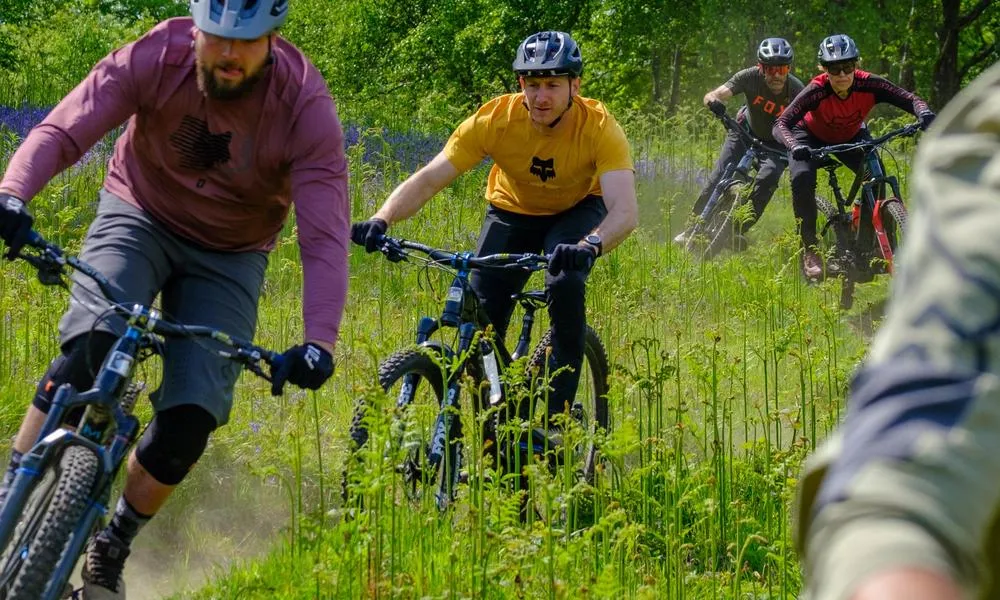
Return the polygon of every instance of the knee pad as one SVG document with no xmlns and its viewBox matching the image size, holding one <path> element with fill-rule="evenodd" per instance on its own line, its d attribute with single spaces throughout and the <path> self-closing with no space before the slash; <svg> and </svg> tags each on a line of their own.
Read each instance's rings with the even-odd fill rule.
<svg viewBox="0 0 1000 600">
<path fill-rule="evenodd" d="M 176 485 L 181 482 L 203 453 L 210 435 L 217 427 L 216 420 L 209 412 L 197 405 L 187 404 L 177 406 L 158 412 L 145 431 L 136 448 L 136 457 L 140 465 L 160 483 L 166 485 Z"/>
<path fill-rule="evenodd" d="M 54 360 L 39 383 L 32 404 L 44 413 L 48 413 L 56 391 L 63 383 L 70 383 L 77 391 L 84 392 L 92 386 L 94 378 L 105 357 L 117 340 L 117 336 L 104 332 L 98 331 L 91 334 L 81 335 L 67 342 L 63 347 L 63 353 Z"/>
</svg>

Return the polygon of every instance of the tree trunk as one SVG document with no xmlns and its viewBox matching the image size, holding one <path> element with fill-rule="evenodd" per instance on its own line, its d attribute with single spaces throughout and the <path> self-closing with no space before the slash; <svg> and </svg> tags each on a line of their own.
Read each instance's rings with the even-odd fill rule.
<svg viewBox="0 0 1000 600">
<path fill-rule="evenodd" d="M 674 51 L 671 70 L 671 89 L 669 102 L 667 112 L 668 115 L 673 115 L 679 102 L 681 77 L 682 53 L 680 46 L 676 46 Z"/>
<path fill-rule="evenodd" d="M 957 93 L 959 85 L 958 76 L 958 43 L 960 30 L 958 24 L 961 0 L 941 0 L 943 19 L 940 27 L 937 31 L 940 48 L 938 56 L 934 66 L 934 77 L 930 101 L 932 106 L 939 109 L 943 106 Z"/>
<path fill-rule="evenodd" d="M 652 100 L 654 104 L 658 103 L 662 98 L 663 94 L 662 85 L 662 65 L 661 52 L 657 47 L 652 50 L 651 63 L 652 89 Z"/>
<path fill-rule="evenodd" d="M 930 100 L 932 107 L 939 109 L 954 97 L 960 89 L 962 74 L 971 64 L 988 59 L 992 53 L 984 52 L 971 59 L 963 70 L 959 65 L 959 38 L 962 31 L 973 24 L 993 2 L 993 0 L 979 0 L 965 15 L 961 15 L 961 0 L 941 0 L 943 19 L 937 33 L 940 49 L 934 68 L 934 78 Z"/>
</svg>

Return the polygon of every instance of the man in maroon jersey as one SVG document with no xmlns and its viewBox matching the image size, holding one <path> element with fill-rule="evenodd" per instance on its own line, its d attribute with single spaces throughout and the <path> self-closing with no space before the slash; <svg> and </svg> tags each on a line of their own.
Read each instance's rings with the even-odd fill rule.
<svg viewBox="0 0 1000 600">
<path fill-rule="evenodd" d="M 925 130 L 936 116 L 922 99 L 882 78 L 856 68 L 860 57 L 856 43 L 846 35 L 839 34 L 826 37 L 819 47 L 818 58 L 823 72 L 812 80 L 776 120 L 773 130 L 774 137 L 791 150 L 789 168 L 795 217 L 800 220 L 800 234 L 803 246 L 802 270 L 807 279 L 820 279 L 823 275 L 823 262 L 816 250 L 817 242 L 816 222 L 817 210 L 815 199 L 817 165 L 812 159 L 811 148 L 862 140 L 866 134 L 862 123 L 876 103 L 886 102 L 915 115 Z M 863 151 L 836 154 L 838 158 L 855 172 L 862 167 Z"/>
<path fill-rule="evenodd" d="M 181 322 L 214 327 L 245 339 L 253 338 L 267 258 L 294 202 L 304 276 L 304 340 L 283 354 L 274 370 L 272 392 L 278 394 L 286 383 L 317 390 L 335 371 L 332 357 L 347 290 L 347 249 L 350 208 L 342 129 L 324 79 L 302 52 L 274 32 L 286 18 L 289 0 L 190 0 L 192 18 L 172 18 L 101 60 L 84 80 L 25 138 L 0 181 L 0 236 L 12 258 L 26 241 L 33 222 L 24 205 L 58 173 L 75 162 L 107 132 L 128 121 L 108 166 L 95 219 L 84 241 L 80 257 L 105 275 L 121 301 L 148 304 L 161 292 L 164 312 Z M 124 491 L 107 527 L 91 538 L 83 571 L 85 600 L 119 600 L 125 597 L 123 569 L 133 538 L 163 504 L 204 451 L 211 431 L 228 421 L 238 366 L 186 339 L 170 339 L 165 344 L 161 388 L 151 397 L 156 413 L 128 460 Z M 122 323 L 100 318 L 106 304 L 91 281 L 76 279 L 71 303 L 60 324 L 61 353 L 48 368 L 14 442 L 10 465 L 0 485 L 0 503 L 24 453 L 34 445 L 57 388 L 65 382 L 86 391 Z"/>
</svg>

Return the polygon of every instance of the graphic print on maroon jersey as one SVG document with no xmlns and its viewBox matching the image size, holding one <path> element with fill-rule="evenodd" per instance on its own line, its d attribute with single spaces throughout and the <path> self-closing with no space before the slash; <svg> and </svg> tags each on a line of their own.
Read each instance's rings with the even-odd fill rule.
<svg viewBox="0 0 1000 600">
<path fill-rule="evenodd" d="M 216 134 L 211 133 L 206 122 L 189 115 L 184 117 L 180 126 L 170 137 L 171 146 L 177 151 L 181 158 L 181 167 L 197 170 L 208 170 L 229 161 L 231 157 L 229 148 L 232 137 L 232 132 Z"/>
</svg>

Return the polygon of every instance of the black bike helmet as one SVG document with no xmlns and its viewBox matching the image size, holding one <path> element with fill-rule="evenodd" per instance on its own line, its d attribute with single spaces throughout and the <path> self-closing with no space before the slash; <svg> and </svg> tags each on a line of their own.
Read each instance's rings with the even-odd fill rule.
<svg viewBox="0 0 1000 600">
<path fill-rule="evenodd" d="M 764 65 L 786 65 L 791 64 L 794 55 L 792 47 L 786 39 L 773 37 L 765 39 L 760 43 L 757 54 L 759 62 Z"/>
<path fill-rule="evenodd" d="M 857 60 L 859 57 L 859 52 L 855 43 L 849 36 L 841 34 L 837 34 L 825 38 L 820 44 L 818 52 L 818 61 L 823 65 L 850 60 Z"/>
<path fill-rule="evenodd" d="M 583 63 L 580 50 L 577 44 L 567 33 L 556 31 L 545 31 L 531 35 L 520 44 L 513 65 L 514 72 L 521 76 L 546 76 L 569 75 L 573 77 L 580 77 L 583 69 Z"/>
<path fill-rule="evenodd" d="M 190 10 L 196 27 L 204 32 L 224 38 L 251 40 L 256 39 L 278 28 L 287 17 L 289 0 L 190 0 Z"/>
</svg>

